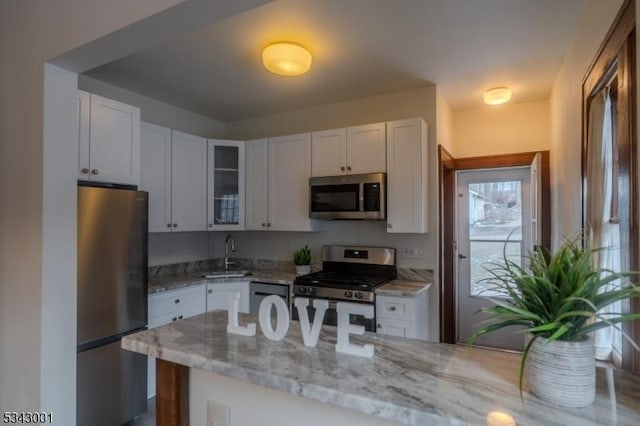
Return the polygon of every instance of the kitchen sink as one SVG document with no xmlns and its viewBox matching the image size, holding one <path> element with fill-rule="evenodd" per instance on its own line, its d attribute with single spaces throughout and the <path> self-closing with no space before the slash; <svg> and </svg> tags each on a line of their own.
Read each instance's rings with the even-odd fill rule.
<svg viewBox="0 0 640 426">
<path fill-rule="evenodd" d="M 208 279 L 218 279 L 235 278 L 239 278 L 252 275 L 252 272 L 239 270 L 238 271 L 232 270 L 227 271 L 217 271 L 204 273 L 203 276 Z"/>
</svg>

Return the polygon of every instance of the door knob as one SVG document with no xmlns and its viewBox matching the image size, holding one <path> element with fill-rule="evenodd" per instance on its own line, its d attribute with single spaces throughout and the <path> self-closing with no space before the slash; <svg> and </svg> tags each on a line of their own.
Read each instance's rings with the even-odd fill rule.
<svg viewBox="0 0 640 426">
<path fill-rule="evenodd" d="M 172 224 L 171 223 L 167 223 L 167 228 L 171 228 L 172 226 Z"/>
<path fill-rule="evenodd" d="M 347 171 L 351 171 L 351 166 L 347 166 Z"/>
<path fill-rule="evenodd" d="M 345 167 L 343 166 L 341 167 L 340 168 L 341 171 L 345 171 Z"/>
<path fill-rule="evenodd" d="M 90 173 L 89 172 L 89 169 L 87 168 L 82 168 L 81 171 L 81 173 L 86 174 Z"/>
<path fill-rule="evenodd" d="M 177 223 L 173 223 L 173 228 L 177 228 L 178 224 Z"/>
<path fill-rule="evenodd" d="M 91 174 L 96 175 L 100 174 L 99 173 L 99 170 L 97 169 L 92 169 L 91 172 Z"/>
</svg>

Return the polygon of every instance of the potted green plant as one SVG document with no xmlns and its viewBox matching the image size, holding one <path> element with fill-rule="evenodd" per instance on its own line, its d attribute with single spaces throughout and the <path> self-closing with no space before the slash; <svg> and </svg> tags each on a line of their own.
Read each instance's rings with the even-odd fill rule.
<svg viewBox="0 0 640 426">
<path fill-rule="evenodd" d="M 612 326 L 619 328 L 619 323 L 640 318 L 640 314 L 600 314 L 601 309 L 615 302 L 640 296 L 640 287 L 627 282 L 616 286 L 612 285 L 618 280 L 622 281 L 635 273 L 624 273 L 602 270 L 595 264 L 594 256 L 603 248 L 593 248 L 589 237 L 585 235 L 565 240 L 555 253 L 549 253 L 538 247 L 526 257 L 525 267 L 506 257 L 506 243 L 503 252 L 504 262 L 490 269 L 491 277 L 486 279 L 495 290 L 508 297 L 501 299 L 486 297 L 496 305 L 481 310 L 490 316 L 469 339 L 470 345 L 481 335 L 513 325 L 520 325 L 526 335 L 519 376 L 519 386 L 522 397 L 523 376 L 531 392 L 540 398 L 557 405 L 572 407 L 582 407 L 591 404 L 595 397 L 595 354 L 593 332 L 603 327 Z M 621 334 L 638 350 L 638 346 L 624 333 Z"/>
<path fill-rule="evenodd" d="M 307 245 L 301 249 L 294 252 L 294 262 L 296 266 L 296 275 L 303 275 L 311 273 L 311 252 Z"/>
</svg>

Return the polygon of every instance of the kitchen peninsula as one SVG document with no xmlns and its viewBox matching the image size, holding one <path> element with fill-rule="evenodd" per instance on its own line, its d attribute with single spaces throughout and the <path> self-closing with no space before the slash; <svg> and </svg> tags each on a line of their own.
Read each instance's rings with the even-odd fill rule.
<svg viewBox="0 0 640 426">
<path fill-rule="evenodd" d="M 374 343 L 376 356 L 370 359 L 335 352 L 336 328 L 324 325 L 316 348 L 304 347 L 298 322 L 293 321 L 286 337 L 278 342 L 267 340 L 259 330 L 254 338 L 227 334 L 227 311 L 214 311 L 202 315 L 125 337 L 122 341 L 122 348 L 159 358 L 159 383 L 173 383 L 173 387 L 162 391 L 171 395 L 171 407 L 161 407 L 168 401 L 159 395 L 158 424 L 189 424 L 205 424 L 208 399 L 230 406 L 231 426 L 239 426 L 251 424 L 362 425 L 408 424 L 415 425 L 442 424 L 489 424 L 488 419 L 511 419 L 516 423 L 492 423 L 506 424 L 640 424 L 640 378 L 609 369 L 598 368 L 596 401 L 591 406 L 581 409 L 568 409 L 551 406 L 525 392 L 523 405 L 518 394 L 517 379 L 519 356 L 501 352 L 371 334 L 350 337 L 357 344 Z M 183 421 L 163 423 L 162 415 L 181 412 Z M 256 316 L 241 314 L 240 323 L 256 322 Z M 305 419 L 295 417 L 304 412 Z"/>
</svg>

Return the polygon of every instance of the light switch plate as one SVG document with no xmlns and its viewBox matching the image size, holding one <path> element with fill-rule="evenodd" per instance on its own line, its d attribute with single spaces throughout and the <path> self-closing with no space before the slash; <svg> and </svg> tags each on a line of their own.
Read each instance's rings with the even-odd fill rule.
<svg viewBox="0 0 640 426">
<path fill-rule="evenodd" d="M 230 410 L 229 406 L 214 401 L 208 400 L 207 403 L 207 426 L 230 426 Z"/>
</svg>

